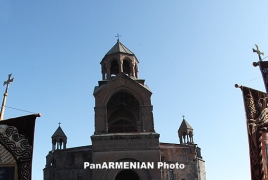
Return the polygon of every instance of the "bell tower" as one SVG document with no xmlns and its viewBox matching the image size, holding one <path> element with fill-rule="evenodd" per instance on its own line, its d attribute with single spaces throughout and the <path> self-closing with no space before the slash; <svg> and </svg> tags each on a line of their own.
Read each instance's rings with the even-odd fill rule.
<svg viewBox="0 0 268 180">
<path fill-rule="evenodd" d="M 102 74 L 102 78 L 103 80 L 107 79 L 111 79 L 111 78 L 116 76 L 120 73 L 123 73 L 133 78 L 138 78 L 138 64 L 139 62 L 133 53 L 121 43 L 118 39 L 116 44 L 108 51 L 102 60 L 100 64 L 101 64 Z"/>
<path fill-rule="evenodd" d="M 102 68 L 102 79 L 99 83 L 99 85 L 95 87 L 94 91 L 95 101 L 95 134 L 110 133 L 143 132 L 154 132 L 153 112 L 152 114 L 153 107 L 150 98 L 152 93 L 146 84 L 144 84 L 145 80 L 141 79 L 138 79 L 138 61 L 135 55 L 118 40 L 116 44 L 108 51 L 100 63 Z"/>
<path fill-rule="evenodd" d="M 138 64 L 139 62 L 134 53 L 121 43 L 118 38 L 116 43 L 105 55 L 100 63 L 101 65 L 102 80 L 98 82 L 98 86 L 95 87 L 93 94 L 95 98 L 95 130 L 94 135 L 91 136 L 92 143 L 93 163 L 130 161 L 141 162 L 154 162 L 156 165 L 160 160 L 159 134 L 155 132 L 154 128 L 153 111 L 153 107 L 151 103 L 151 97 L 152 93 L 146 84 L 144 84 L 145 80 L 138 78 Z M 141 169 L 139 170 L 132 170 L 128 172 L 131 174 L 136 173 L 140 179 L 161 179 L 160 169 Z M 123 170 L 118 169 L 109 171 L 101 170 L 93 170 L 93 179 L 110 179 L 110 177 L 115 177 Z M 125 173 L 129 171 L 124 171 Z"/>
</svg>

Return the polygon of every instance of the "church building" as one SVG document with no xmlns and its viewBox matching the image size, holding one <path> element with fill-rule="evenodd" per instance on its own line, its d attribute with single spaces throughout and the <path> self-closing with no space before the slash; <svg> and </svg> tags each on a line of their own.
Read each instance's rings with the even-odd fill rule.
<svg viewBox="0 0 268 180">
<path fill-rule="evenodd" d="M 88 145 L 79 147 L 67 148 L 67 137 L 60 125 L 52 136 L 52 149 L 46 157 L 46 165 L 44 169 L 44 180 L 206 180 L 205 163 L 201 155 L 201 150 L 194 142 L 194 137 L 193 129 L 184 118 L 178 130 L 178 134 L 179 144 L 165 143 L 159 142 L 160 135 L 155 131 L 153 113 L 153 107 L 151 103 L 151 98 L 152 92 L 146 84 L 144 79 L 140 79 L 138 75 L 139 70 L 138 66 L 139 62 L 134 53 L 121 43 L 118 38 L 116 43 L 105 55 L 101 62 L 101 66 L 102 80 L 98 81 L 98 86 L 95 87 L 93 94 L 95 98 L 95 132 L 91 137 L 92 145 Z"/>
</svg>

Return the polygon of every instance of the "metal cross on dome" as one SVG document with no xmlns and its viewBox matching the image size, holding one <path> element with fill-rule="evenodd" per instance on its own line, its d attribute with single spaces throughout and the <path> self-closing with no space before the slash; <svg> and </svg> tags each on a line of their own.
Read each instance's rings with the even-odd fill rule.
<svg viewBox="0 0 268 180">
<path fill-rule="evenodd" d="M 117 40 L 119 41 L 119 37 L 121 37 L 121 35 L 117 34 L 118 35 L 114 36 L 118 38 Z"/>
</svg>

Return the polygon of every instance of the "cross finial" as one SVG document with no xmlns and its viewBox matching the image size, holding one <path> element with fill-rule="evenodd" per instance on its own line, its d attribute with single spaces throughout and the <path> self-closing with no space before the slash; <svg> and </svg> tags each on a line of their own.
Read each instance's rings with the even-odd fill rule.
<svg viewBox="0 0 268 180">
<path fill-rule="evenodd" d="M 182 118 L 183 116 L 183 120 L 185 116 L 183 114 Z"/>
<path fill-rule="evenodd" d="M 114 36 L 118 38 L 117 40 L 119 41 L 119 37 L 121 37 L 121 35 L 117 34 L 118 35 Z"/>
<path fill-rule="evenodd" d="M 12 74 L 9 74 L 8 76 L 8 80 L 3 82 L 5 83 L 2 85 L 8 85 L 15 80 L 13 79 L 15 78 L 11 78 Z"/>
<path fill-rule="evenodd" d="M 59 127 L 61 123 L 59 121 L 58 125 L 59 123 Z"/>
<path fill-rule="evenodd" d="M 6 89 L 4 95 L 4 97 L 2 103 L 0 114 L 0 121 L 3 120 L 4 116 L 5 107 L 6 101 L 7 95 L 8 97 L 8 92 L 9 84 L 14 81 L 14 78 L 11 78 L 12 74 L 9 74 L 8 76 L 8 80 L 3 82 L 5 83 L 3 85 L 5 86 L 6 84 Z"/>
<path fill-rule="evenodd" d="M 258 55 L 259 59 L 259 61 L 263 61 L 262 60 L 260 55 L 263 55 L 264 57 L 264 53 L 262 52 L 260 52 L 260 51 L 257 44 L 255 44 L 256 48 L 257 49 L 252 48 L 254 53 L 255 51 Z"/>
</svg>

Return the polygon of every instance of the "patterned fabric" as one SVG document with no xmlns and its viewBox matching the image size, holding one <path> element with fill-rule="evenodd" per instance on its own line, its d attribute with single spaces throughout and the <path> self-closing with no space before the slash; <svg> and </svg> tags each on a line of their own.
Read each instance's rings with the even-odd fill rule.
<svg viewBox="0 0 268 180">
<path fill-rule="evenodd" d="M 32 159 L 33 149 L 34 131 L 36 115 L 28 115 L 30 116 L 25 116 L 6 120 L 0 121 L 0 142 L 1 146 L 0 147 L 0 151 L 8 151 L 13 157 L 16 161 L 16 162 L 18 169 L 18 173 L 17 175 L 18 179 L 23 180 L 31 180 Z"/>
<path fill-rule="evenodd" d="M 266 93 L 262 92 L 246 87 L 240 86 L 243 93 L 244 104 L 246 113 L 246 121 L 248 134 L 249 146 L 250 157 L 251 169 L 251 180 L 262 180 L 267 179 L 267 170 L 266 147 L 266 143 L 263 143 L 262 137 L 267 133 L 268 121 L 268 110 L 267 106 L 268 100 Z"/>
<path fill-rule="evenodd" d="M 267 95 L 268 93 L 268 61 L 259 61 L 259 64 L 260 70 L 262 74 L 266 90 Z"/>
</svg>

